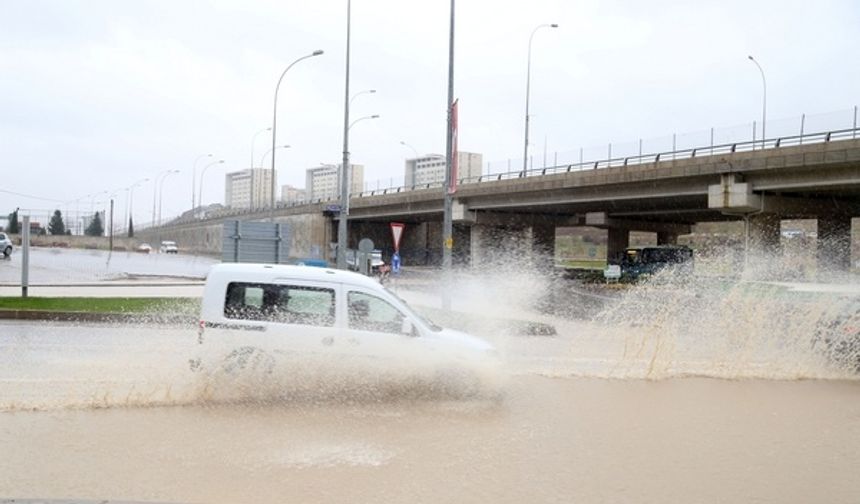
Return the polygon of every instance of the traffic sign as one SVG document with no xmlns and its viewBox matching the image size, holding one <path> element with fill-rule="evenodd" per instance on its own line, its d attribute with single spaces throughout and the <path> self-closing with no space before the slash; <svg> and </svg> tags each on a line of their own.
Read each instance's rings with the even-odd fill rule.
<svg viewBox="0 0 860 504">
<path fill-rule="evenodd" d="M 390 223 L 395 252 L 399 251 L 399 247 L 405 226 L 405 223 L 399 223 L 393 222 Z"/>
</svg>

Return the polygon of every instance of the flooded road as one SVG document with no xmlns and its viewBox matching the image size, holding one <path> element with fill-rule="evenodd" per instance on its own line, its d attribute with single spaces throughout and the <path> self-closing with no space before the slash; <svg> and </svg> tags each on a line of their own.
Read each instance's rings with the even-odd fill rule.
<svg viewBox="0 0 860 504">
<path fill-rule="evenodd" d="M 775 502 L 855 502 L 860 492 L 860 382 L 847 379 L 733 379 L 668 376 L 660 380 L 598 377 L 600 370 L 648 366 L 649 359 L 624 357 L 625 342 L 586 324 L 570 323 L 554 339 L 497 334 L 490 339 L 506 354 L 504 397 L 454 400 L 388 397 L 376 400 L 352 400 L 348 397 L 256 400 L 228 403 L 206 401 L 186 363 L 197 342 L 193 328 L 161 326 L 121 327 L 7 323 L 0 324 L 0 495 L 11 497 L 80 498 L 210 502 Z"/>
</svg>

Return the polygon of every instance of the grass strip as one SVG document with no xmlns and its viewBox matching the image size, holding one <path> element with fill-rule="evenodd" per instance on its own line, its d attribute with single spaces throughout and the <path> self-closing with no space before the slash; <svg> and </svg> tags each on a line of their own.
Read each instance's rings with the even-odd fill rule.
<svg viewBox="0 0 860 504">
<path fill-rule="evenodd" d="M 67 312 L 107 313 L 151 313 L 158 312 L 181 313 L 195 313 L 199 312 L 200 300 L 195 298 L 139 297 L 0 297 L 0 310 L 29 310 Z"/>
</svg>

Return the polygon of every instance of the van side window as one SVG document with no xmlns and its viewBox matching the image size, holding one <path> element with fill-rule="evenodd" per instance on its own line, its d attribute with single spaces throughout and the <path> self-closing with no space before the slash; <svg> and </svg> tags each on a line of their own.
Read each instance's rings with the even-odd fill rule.
<svg viewBox="0 0 860 504">
<path fill-rule="evenodd" d="M 335 294 L 333 289 L 278 284 L 231 282 L 227 288 L 224 311 L 225 318 L 278 322 L 282 323 L 321 326 L 333 326 L 335 321 Z"/>
<path fill-rule="evenodd" d="M 348 297 L 349 328 L 354 329 L 399 334 L 401 333 L 404 316 L 399 310 L 383 299 L 362 292 L 350 291 Z"/>
</svg>

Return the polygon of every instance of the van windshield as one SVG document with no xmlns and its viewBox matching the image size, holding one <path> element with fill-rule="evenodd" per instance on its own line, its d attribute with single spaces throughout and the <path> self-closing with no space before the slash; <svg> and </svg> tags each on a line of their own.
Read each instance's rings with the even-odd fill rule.
<svg viewBox="0 0 860 504">
<path fill-rule="evenodd" d="M 418 313 L 404 300 L 391 290 L 386 287 L 383 287 L 384 290 L 396 299 L 401 302 L 404 308 L 408 311 L 410 315 L 424 323 L 428 328 L 434 332 L 439 332 L 444 329 L 428 318 Z"/>
</svg>

